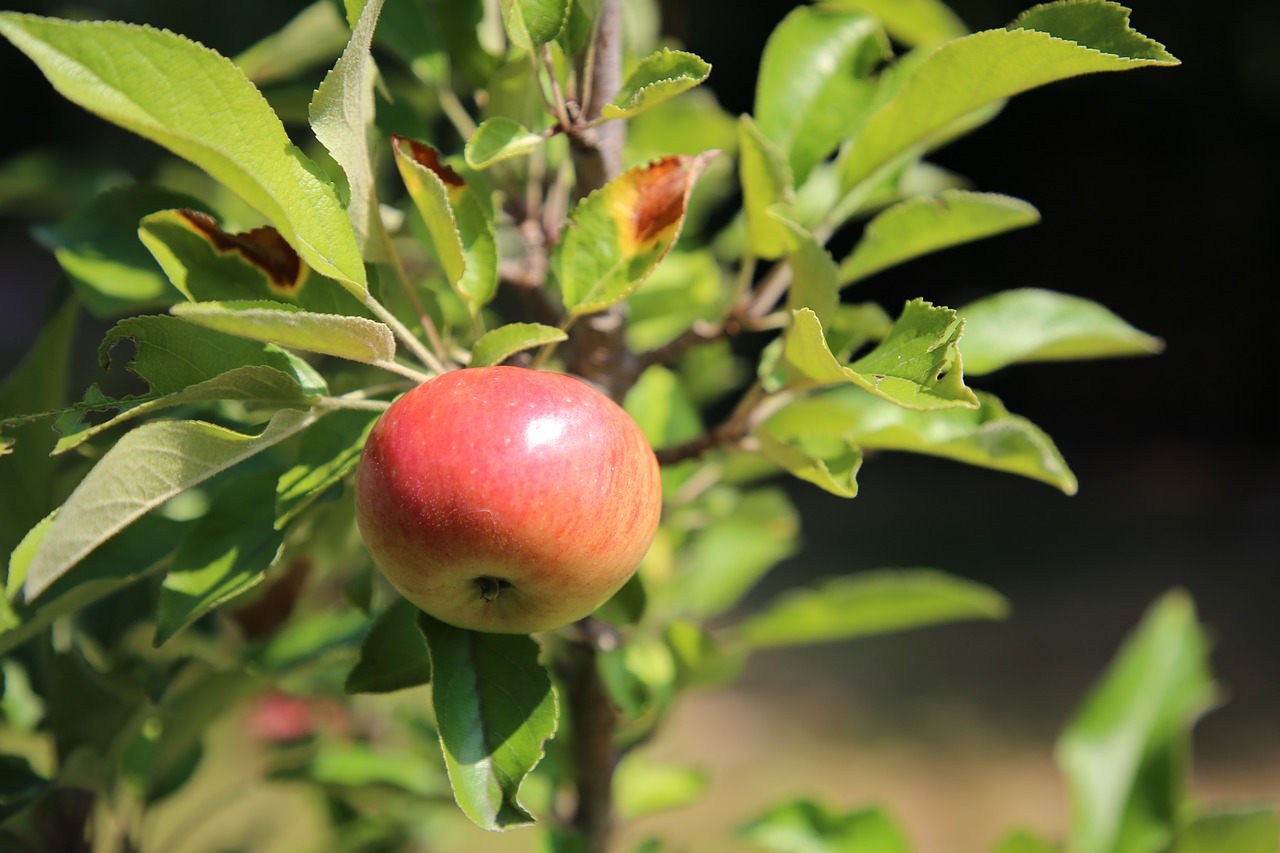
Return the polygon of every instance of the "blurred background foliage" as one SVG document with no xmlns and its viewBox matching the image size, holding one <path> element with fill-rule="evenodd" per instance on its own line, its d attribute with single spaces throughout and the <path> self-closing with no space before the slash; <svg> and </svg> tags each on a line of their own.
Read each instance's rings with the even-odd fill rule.
<svg viewBox="0 0 1280 853">
<path fill-rule="evenodd" d="M 659 744 L 660 753 L 712 771 L 711 808 L 674 837 L 711 838 L 754 806 L 808 793 L 849 807 L 874 800 L 897 812 L 925 850 L 976 850 L 1013 821 L 1053 830 L 1065 826 L 1065 801 L 1051 762 L 1051 740 L 1125 634 L 1159 593 L 1177 585 L 1189 590 L 1212 633 L 1214 668 L 1227 694 L 1198 730 L 1197 787 L 1207 800 L 1272 799 L 1280 789 L 1280 622 L 1272 613 L 1280 586 L 1280 416 L 1270 355 L 1280 295 L 1275 283 L 1276 130 L 1280 120 L 1280 8 L 1261 0 L 1210 9 L 1187 0 L 1150 0 L 1135 9 L 1136 23 L 1184 61 L 1177 71 L 1072 80 L 1014 100 L 991 125 L 935 154 L 935 162 L 970 178 L 977 188 L 1029 200 L 1044 217 L 1036 227 L 923 258 L 860 284 L 860 294 L 892 307 L 922 291 L 940 304 L 957 305 L 1010 286 L 1042 287 L 1097 299 L 1168 346 L 1158 358 L 1012 369 L 983 383 L 1052 435 L 1080 479 L 1080 494 L 1070 498 L 1029 480 L 914 456 L 886 454 L 862 468 L 860 496 L 848 503 L 794 480 L 783 483 L 802 512 L 805 548 L 770 574 L 760 596 L 825 575 L 884 566 L 932 565 L 997 588 L 1014 603 L 1011 619 L 759 656 L 734 691 L 690 697 Z M 148 178 L 156 149 L 55 97 L 35 67 L 12 48 L 0 51 L 9 120 L 0 144 L 0 374 L 29 349 L 62 271 L 40 243 L 38 231 L 85 199 L 110 171 Z M 757 60 L 767 35 L 794 3 L 663 0 L 662 25 L 671 38 L 713 63 L 709 87 L 731 115 L 751 108 Z M 6 3 L 18 11 L 151 22 L 235 55 L 297 14 L 305 0 L 195 4 L 140 0 Z M 1003 25 L 1029 5 L 1013 0 L 954 0 L 952 6 L 973 30 Z M 71 388 L 85 388 L 105 323 L 85 318 Z M 801 708 L 809 725 L 775 728 Z M 922 495 L 931 508 L 922 527 Z"/>
</svg>

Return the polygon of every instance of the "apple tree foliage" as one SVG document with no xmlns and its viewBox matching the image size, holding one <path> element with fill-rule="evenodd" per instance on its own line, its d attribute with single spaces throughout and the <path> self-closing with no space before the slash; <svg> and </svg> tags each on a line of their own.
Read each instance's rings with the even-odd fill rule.
<svg viewBox="0 0 1280 853">
<path fill-rule="evenodd" d="M 1178 64 L 1161 45 L 1130 27 L 1128 9 L 1108 0 L 1066 0 L 1032 8 L 1005 27 L 972 33 L 938 1 L 835 0 L 796 7 L 779 22 L 761 56 L 753 113 L 731 117 L 704 86 L 713 64 L 660 39 L 652 0 L 320 1 L 236 58 L 147 25 L 0 14 L 0 31 L 71 102 L 156 144 L 163 163 L 151 181 L 114 182 L 42 230 L 70 284 L 53 303 L 35 346 L 0 388 L 0 540 L 7 558 L 0 616 L 5 718 L 0 793 L 5 839 L 41 847 L 55 814 L 105 844 L 152 845 L 147 807 L 179 794 L 200 765 L 208 727 L 252 699 L 268 709 L 430 686 L 396 740 L 367 727 L 316 743 L 274 772 L 313 783 L 330 804 L 336 849 L 401 849 L 448 792 L 471 821 L 493 831 L 536 822 L 544 850 L 605 850 L 614 820 L 693 802 L 708 783 L 698 771 L 647 761 L 643 746 L 683 690 L 731 683 L 753 651 L 893 632 L 952 620 L 1001 618 L 1008 607 L 998 592 L 929 568 L 844 574 L 746 610 L 740 604 L 769 570 L 796 551 L 800 520 L 775 479 L 788 475 L 852 498 L 865 451 L 897 449 L 1028 476 L 1071 495 L 1077 482 L 1050 437 L 974 382 L 1011 364 L 1156 353 L 1162 344 L 1087 299 L 1033 288 L 995 292 L 964 306 L 876 301 L 875 274 L 924 255 L 1036 223 L 1030 203 L 972 188 L 927 160 L 932 150 L 991 121 L 1011 96 L 1076 75 Z M 420 615 L 377 577 L 353 526 L 350 477 L 373 422 L 397 394 L 443 371 L 501 363 L 577 373 L 625 403 L 664 461 L 664 523 L 636 577 L 590 620 L 538 638 L 470 633 Z M 1204 633 L 1184 596 L 1160 601 L 1062 735 L 1058 754 L 1073 808 L 1066 840 L 1015 831 L 995 851 L 1101 853 L 1220 850 L 1273 853 L 1280 828 L 1270 811 L 1203 812 L 1187 797 L 1189 727 L 1215 698 Z M 846 814 L 803 800 L 782 804 L 741 828 L 740 841 L 764 850 L 907 851 L 911 845 L 891 816 L 874 808 Z M 71 345 L 81 311 L 113 323 L 97 351 L 102 367 L 125 362 L 135 382 L 123 391 L 69 387 Z M 842 258 L 827 249 L 834 235 L 857 236 Z"/>
</svg>

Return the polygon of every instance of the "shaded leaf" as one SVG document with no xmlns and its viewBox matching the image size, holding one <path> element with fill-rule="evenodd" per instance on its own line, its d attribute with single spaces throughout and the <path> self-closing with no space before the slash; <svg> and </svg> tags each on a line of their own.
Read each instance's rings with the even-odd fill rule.
<svg viewBox="0 0 1280 853">
<path fill-rule="evenodd" d="M 470 367 L 478 367 L 498 364 L 516 353 L 546 344 L 567 340 L 568 334 L 560 328 L 533 323 L 511 323 L 492 330 L 483 335 L 473 346 Z"/>
<path fill-rule="evenodd" d="M 344 690 L 347 694 L 392 692 L 425 684 L 431 680 L 431 667 L 423 634 L 417 626 L 418 609 L 401 597 L 375 618 L 360 647 L 360 658 L 345 679 Z"/>
<path fill-rule="evenodd" d="M 615 778 L 617 808 L 622 819 L 631 820 L 647 815 L 689 805 L 700 799 L 709 786 L 710 778 L 706 770 L 656 763 L 646 758 L 644 752 L 628 752 L 618 765 Z"/>
<path fill-rule="evenodd" d="M 1051 844 L 1032 832 L 1025 830 L 1020 830 L 1006 835 L 995 847 L 991 853 L 1058 853 L 1060 848 Z"/>
<path fill-rule="evenodd" d="M 741 185 L 749 253 L 759 258 L 775 259 L 786 253 L 789 244 L 784 223 L 770 211 L 777 205 L 785 206 L 794 201 L 794 183 L 786 154 L 771 140 L 765 136 L 750 117 L 743 115 L 739 122 L 739 178 Z"/>
<path fill-rule="evenodd" d="M 683 224 L 687 201 L 699 173 L 719 153 L 714 151 L 691 157 L 669 156 L 648 165 L 634 167 L 582 200 L 571 214 L 551 260 L 567 311 L 574 316 L 592 313 L 620 301 L 642 283 L 675 242 Z"/>
<path fill-rule="evenodd" d="M 752 649 L 834 641 L 901 631 L 944 622 L 973 619 L 1002 619 L 1008 612 L 1006 599 L 985 586 L 928 569 L 870 571 L 826 580 L 817 587 L 786 593 L 738 626 L 741 637 Z"/>
<path fill-rule="evenodd" d="M 552 41 L 559 35 L 569 18 L 570 0 L 502 0 L 502 12 L 507 33 L 513 45 L 524 50 L 532 50 Z"/>
<path fill-rule="evenodd" d="M 52 785 L 52 781 L 35 773 L 25 758 L 15 755 L 0 755 L 0 823 L 21 811 L 45 793 Z"/>
<path fill-rule="evenodd" d="M 916 68 L 893 98 L 870 118 L 844 160 L 842 185 L 847 191 L 903 157 L 923 151 L 939 136 L 947 136 L 949 126 L 974 112 L 1037 86 L 1087 73 L 1124 70 L 1152 65 L 1175 65 L 1179 62 L 1157 43 L 1129 29 L 1128 10 L 1118 4 L 1093 0 L 1069 0 L 1052 6 L 1052 14 L 1031 10 L 1007 29 L 989 30 L 950 41 L 933 51 Z"/>
<path fill-rule="evenodd" d="M 601 114 L 604 119 L 629 118 L 687 91 L 705 81 L 712 67 L 695 54 L 664 48 L 642 59 L 628 76 L 611 103 L 604 105 Z"/>
<path fill-rule="evenodd" d="M 302 439 L 296 462 L 277 479 L 274 509 L 274 527 L 282 529 L 330 488 L 345 478 L 356 466 L 368 435 L 380 415 L 372 412 L 356 410 L 339 410 L 331 413 L 307 430 Z"/>
<path fill-rule="evenodd" d="M 1197 621 L 1192 602 L 1184 592 L 1172 592 L 1152 606 L 1061 735 L 1055 751 L 1070 793 L 1072 849 L 1084 853 L 1139 853 L 1167 847 L 1173 840 L 1175 828 L 1186 804 L 1191 725 L 1214 702 L 1216 688 L 1208 669 L 1208 639 Z"/>
<path fill-rule="evenodd" d="M 910 853 L 911 847 L 905 835 L 895 822 L 883 810 L 871 809 L 840 814 L 810 800 L 798 800 L 775 808 L 763 816 L 741 827 L 736 834 L 757 847 L 778 853 Z"/>
<path fill-rule="evenodd" d="M 262 96 L 231 61 L 194 42 L 170 32 L 114 22 L 72 22 L 6 12 L 0 16 L 0 31 L 39 66 L 61 94 L 89 111 L 161 145 L 196 164 L 263 214 L 314 269 L 362 294 L 366 289 L 364 267 L 346 214 L 331 187 L 314 164 L 291 143 L 283 127 Z"/>
<path fill-rule="evenodd" d="M 472 137 L 467 141 L 464 151 L 464 158 L 472 169 L 482 170 L 500 162 L 532 152 L 546 141 L 541 134 L 531 132 L 515 120 L 502 116 L 495 116 L 482 122 Z"/>
<path fill-rule="evenodd" d="M 970 31 L 953 10 L 940 0 L 830 0 L 835 7 L 861 10 L 874 16 L 881 21 L 894 40 L 909 47 L 934 45 L 938 43 L 963 36 Z"/>
<path fill-rule="evenodd" d="M 837 268 L 830 254 L 816 238 L 805 227 L 783 217 L 774 210 L 769 213 L 781 221 L 786 231 L 787 257 L 792 273 L 792 281 L 788 289 L 788 308 L 793 311 L 803 308 L 811 309 L 821 324 L 827 327 L 836 312 L 839 301 L 837 285 Z"/>
<path fill-rule="evenodd" d="M 164 501 L 309 426 L 319 415 L 288 409 L 277 412 L 260 435 L 249 436 L 196 420 L 147 423 L 126 434 L 103 456 L 65 502 L 32 559 L 24 581 L 25 598 L 31 602 L 94 549 Z"/>
<path fill-rule="evenodd" d="M 1179 834 L 1172 853 L 1261 853 L 1274 853 L 1280 846 L 1280 820 L 1274 806 L 1264 806 L 1248 809 L 1215 811 L 1196 816 Z"/>
<path fill-rule="evenodd" d="M 915 197 L 899 203 L 879 214 L 867 224 L 862 237 L 852 253 L 840 265 L 840 286 L 846 286 L 888 268 L 920 256 L 1039 222 L 1039 212 L 1027 203 L 1002 195 L 949 189 L 934 197 Z"/>
<path fill-rule="evenodd" d="M 724 279 L 724 273 L 713 254 L 707 250 L 687 252 L 677 250 L 669 253 L 640 287 L 628 297 L 627 340 L 632 349 L 641 352 L 656 348 L 668 343 L 699 321 L 711 323 L 722 318 L 732 294 Z"/>
<path fill-rule="evenodd" d="M 283 675 L 305 669 L 318 663 L 335 659 L 354 657 L 370 626 L 370 620 L 357 610 L 345 608 L 339 612 L 319 612 L 291 619 L 278 631 L 270 635 L 266 642 L 249 656 L 249 662 L 265 674 L 277 680 Z"/>
<path fill-rule="evenodd" d="M 964 340 L 961 346 L 966 372 L 972 375 L 989 373 L 1011 364 L 1023 362 L 1070 360 L 1153 354 L 1163 350 L 1163 341 L 1134 328 L 1102 305 L 1080 297 L 1039 289 L 1026 288 L 1004 291 L 969 304 L 958 312 L 965 322 Z"/>
<path fill-rule="evenodd" d="M 213 495 L 209 508 L 176 552 L 161 586 L 157 606 L 154 645 L 159 646 L 214 608 L 254 587 L 264 579 L 266 570 L 279 558 L 285 535 L 274 527 L 271 508 L 277 474 L 271 470 L 229 481 Z"/>
<path fill-rule="evenodd" d="M 248 79 L 260 85 L 291 77 L 322 64 L 330 62 L 342 52 L 349 39 L 349 29 L 334 4 L 328 0 L 317 0 L 304 8 L 280 29 L 251 46 L 232 59 Z"/>
<path fill-rule="evenodd" d="M 458 804 L 471 820 L 484 829 L 501 830 L 533 822 L 533 818 L 516 799 L 522 782 L 543 756 L 544 743 L 556 730 L 558 703 L 549 675 L 538 661 L 538 645 L 526 636 L 481 633 L 454 628 L 421 613 L 418 624 L 427 642 L 434 686 L 433 702 L 448 774 Z"/>
</svg>

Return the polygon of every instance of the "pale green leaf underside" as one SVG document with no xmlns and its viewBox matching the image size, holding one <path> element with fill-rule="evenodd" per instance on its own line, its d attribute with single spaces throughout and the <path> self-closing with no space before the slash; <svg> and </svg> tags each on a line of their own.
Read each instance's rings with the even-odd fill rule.
<svg viewBox="0 0 1280 853">
<path fill-rule="evenodd" d="M 1076 850 L 1132 851 L 1167 848 L 1175 817 L 1183 809 L 1191 725 L 1213 702 L 1216 688 L 1208 668 L 1209 639 L 1197 620 L 1192 603 L 1185 593 L 1173 592 L 1153 605 L 1134 635 L 1130 637 L 1060 737 L 1056 752 L 1072 801 L 1071 837 Z"/>
<path fill-rule="evenodd" d="M 739 630 L 744 641 L 755 648 L 826 642 L 900 631 L 942 622 L 970 619 L 1001 619 L 1007 614 L 1008 606 L 1004 598 L 985 586 L 931 570 L 886 570 L 833 578 L 814 588 L 787 593 L 742 624 Z"/>
<path fill-rule="evenodd" d="M 566 340 L 568 336 L 564 330 L 555 327 L 532 323 L 511 323 L 485 333 L 473 346 L 470 367 L 496 365 L 518 352 L 539 346 Z"/>
<path fill-rule="evenodd" d="M 711 66 L 695 54 L 665 48 L 642 60 L 628 77 L 611 103 L 604 106 L 601 114 L 604 119 L 628 118 L 665 101 L 702 83 L 710 73 Z"/>
<path fill-rule="evenodd" d="M 342 168 L 348 178 L 349 194 L 347 211 L 358 245 L 367 249 L 377 226 L 377 195 L 369 139 L 375 109 L 374 98 L 375 67 L 370 52 L 374 31 L 384 0 L 369 0 L 361 12 L 350 39 L 337 63 L 328 73 L 316 91 L 309 107 L 310 124 L 315 135 Z"/>
<path fill-rule="evenodd" d="M 1052 16 L 1032 10 L 1010 29 L 988 30 L 947 42 L 928 56 L 891 100 L 869 119 L 845 160 L 841 184 L 848 191 L 899 159 L 922 150 L 952 123 L 981 108 L 1041 85 L 1088 73 L 1125 70 L 1150 65 L 1175 65 L 1179 62 L 1156 43 L 1130 31 L 1124 7 L 1095 0 L 1078 0 L 1056 5 Z M 1028 28 L 1053 25 L 1055 33 Z M 1078 43 L 1071 38 L 1089 39 Z"/>
<path fill-rule="evenodd" d="M 868 223 L 861 239 L 851 254 L 840 265 L 840 285 L 845 286 L 866 278 L 885 269 L 933 252 L 1031 225 L 1039 221 L 1038 210 L 1025 202 L 1003 195 L 949 189 L 936 196 L 911 198 L 883 211 Z"/>
<path fill-rule="evenodd" d="M 315 271 L 339 280 L 358 294 L 366 290 L 365 271 L 351 226 L 330 182 L 290 141 L 283 126 L 260 93 L 230 60 L 181 36 L 147 27 L 110 22 L 73 22 L 5 12 L 0 15 L 0 31 L 33 60 L 61 94 L 87 110 L 157 143 L 200 167 L 244 199 L 267 218 Z"/>
<path fill-rule="evenodd" d="M 319 415 L 287 408 L 275 414 L 261 434 L 253 437 L 200 421 L 164 421 L 145 424 L 126 434 L 105 454 L 65 502 L 31 562 L 23 589 L 29 602 L 103 542 L 164 501 L 309 426 Z"/>
<path fill-rule="evenodd" d="M 518 801 L 519 786 L 542 758 L 546 740 L 555 733 L 558 714 L 556 694 L 546 670 L 538 661 L 539 647 L 529 636 L 472 632 L 447 625 L 421 613 L 417 622 L 427 642 L 433 686 L 433 703 L 448 775 L 459 807 L 474 823 L 487 830 L 501 830 L 530 823 L 534 819 Z"/>
<path fill-rule="evenodd" d="M 394 359 L 395 341 L 391 330 L 383 324 L 366 318 L 306 312 L 284 303 L 264 301 L 179 303 L 171 308 L 171 313 L 184 320 L 229 334 L 300 350 L 325 354 L 369 364 L 388 362 Z"/>
<path fill-rule="evenodd" d="M 499 116 L 488 119 L 481 124 L 465 146 L 464 159 L 472 169 L 482 170 L 500 162 L 530 153 L 543 144 L 546 139 L 540 134 L 531 132 L 518 122 L 506 117 Z"/>
<path fill-rule="evenodd" d="M 973 375 L 988 373 L 1018 362 L 1071 360 L 1154 354 L 1164 349 L 1162 340 L 1135 329 L 1101 304 L 1079 297 L 1045 290 L 1028 288 L 1005 291 L 972 303 L 958 312 L 965 320 L 965 333 L 961 347 L 966 373 Z"/>
<path fill-rule="evenodd" d="M 773 435 L 795 441 L 815 441 L 817 437 L 844 439 L 863 449 L 895 450 L 936 456 L 1034 479 L 1054 486 L 1068 494 L 1074 494 L 1078 483 L 1051 439 L 1031 422 L 1008 412 L 998 399 L 988 394 L 979 394 L 979 409 L 947 409 L 923 412 L 908 410 L 846 385 L 791 404 L 767 420 L 761 428 Z"/>
<path fill-rule="evenodd" d="M 908 408 L 922 410 L 956 407 L 977 408 L 978 400 L 964 383 L 956 346 L 964 324 L 956 322 L 955 312 L 918 300 L 910 301 L 886 338 L 869 353 L 847 367 L 840 364 L 829 349 L 821 325 L 813 311 L 807 308 L 794 311 L 792 325 L 786 334 L 783 352 L 790 384 L 804 386 L 852 383 L 877 396 Z"/>
</svg>

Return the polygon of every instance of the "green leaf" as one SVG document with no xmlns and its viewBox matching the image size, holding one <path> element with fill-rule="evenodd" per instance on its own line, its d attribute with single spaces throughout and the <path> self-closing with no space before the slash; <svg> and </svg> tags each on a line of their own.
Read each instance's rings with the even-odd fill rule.
<svg viewBox="0 0 1280 853">
<path fill-rule="evenodd" d="M 260 435 L 249 436 L 199 421 L 149 422 L 126 434 L 101 458 L 64 504 L 31 562 L 24 583 L 26 601 L 32 601 L 94 549 L 164 501 L 309 426 L 319 415 L 288 409 L 276 413 Z"/>
<path fill-rule="evenodd" d="M 771 209 L 776 205 L 786 206 L 794 201 L 794 182 L 785 152 L 763 134 L 750 116 L 743 115 L 739 122 L 739 179 L 742 187 L 743 205 L 749 253 L 756 257 L 774 260 L 786 253 L 789 244 L 785 226 L 780 218 L 772 215 Z"/>
<path fill-rule="evenodd" d="M 349 38 L 349 29 L 333 3 L 328 0 L 317 0 L 304 8 L 278 31 L 262 39 L 232 59 L 248 79 L 260 85 L 290 78 L 319 65 L 328 63 L 340 55 Z"/>
<path fill-rule="evenodd" d="M 836 312 L 839 301 L 836 265 L 830 254 L 816 238 L 804 227 L 782 216 L 774 209 L 769 212 L 782 222 L 786 231 L 787 255 L 792 273 L 792 281 L 788 291 L 788 308 L 793 311 L 803 308 L 811 309 L 821 324 L 828 325 Z"/>
<path fill-rule="evenodd" d="M 0 31 L 36 63 L 62 95 L 95 114 L 159 144 L 207 171 L 266 217 L 313 268 L 362 294 L 366 291 L 364 267 L 347 217 L 333 190 L 314 165 L 290 141 L 282 125 L 255 87 L 231 61 L 181 36 L 147 27 L 108 22 L 73 22 L 5 12 L 0 17 Z"/>
<path fill-rule="evenodd" d="M 1172 842 L 1175 827 L 1186 806 L 1191 726 L 1215 700 L 1216 688 L 1208 668 L 1208 638 L 1197 621 L 1192 602 L 1185 593 L 1173 591 L 1154 604 L 1070 722 L 1057 743 L 1057 758 L 1070 792 L 1072 849 L 1081 853 L 1138 853 L 1165 848 Z"/>
<path fill-rule="evenodd" d="M 961 346 L 966 372 L 972 375 L 989 373 L 1011 364 L 1023 362 L 1072 360 L 1153 354 L 1163 350 L 1163 341 L 1134 328 L 1102 305 L 1083 298 L 1045 290 L 1027 288 L 1004 291 L 969 304 L 958 312 L 965 322 L 964 340 Z"/>
<path fill-rule="evenodd" d="M 334 663 L 354 657 L 369 628 L 369 619 L 357 610 L 345 608 L 337 612 L 317 612 L 288 620 L 282 629 L 271 635 L 264 645 L 253 651 L 247 660 L 253 667 L 277 681 L 283 676 L 325 663 Z"/>
<path fill-rule="evenodd" d="M 836 8 L 861 10 L 879 19 L 894 40 L 909 47 L 930 46 L 966 35 L 969 31 L 965 25 L 947 5 L 939 0 L 830 0 Z"/>
<path fill-rule="evenodd" d="M 170 308 L 173 315 L 193 324 L 237 336 L 305 351 L 325 354 L 369 364 L 376 364 L 394 361 L 395 341 L 391 330 L 382 323 L 364 318 L 306 312 L 290 304 L 262 300 L 215 302 L 180 303 Z"/>
<path fill-rule="evenodd" d="M 1273 805 L 1258 808 L 1211 812 L 1196 816 L 1179 834 L 1172 853 L 1270 853 L 1274 853 L 1280 845 L 1280 820 Z"/>
<path fill-rule="evenodd" d="M 566 223 L 552 261 L 566 309 L 574 317 L 599 311 L 627 297 L 650 274 L 677 239 L 684 220 L 688 197 L 700 172 L 719 152 L 714 151 L 695 156 L 672 155 L 650 164 L 632 168 L 579 202 Z"/>
<path fill-rule="evenodd" d="M 0 559 L 11 552 L 27 531 L 56 503 L 54 494 L 56 461 L 48 456 L 56 438 L 44 423 L 23 423 L 11 427 L 0 418 L 0 501 L 5 508 L 0 514 Z M 74 299 L 64 298 L 46 319 L 35 341 L 14 370 L 0 382 L 0 412 L 6 415 L 49 411 L 67 403 L 69 366 L 74 344 L 78 310 Z M 23 453 L 10 453 L 11 443 L 23 446 Z"/>
<path fill-rule="evenodd" d="M 368 795 L 388 786 L 413 794 L 420 798 L 437 797 L 445 794 L 442 774 L 438 777 L 424 770 L 421 756 L 410 752 L 389 751 L 381 745 L 372 745 L 359 741 L 342 741 L 335 738 L 325 738 L 317 745 L 318 751 L 307 769 L 309 777 L 325 787 L 339 785 Z"/>
<path fill-rule="evenodd" d="M 44 794 L 52 785 L 52 781 L 35 773 L 25 758 L 15 755 L 0 755 L 0 823 L 20 812 Z"/>
<path fill-rule="evenodd" d="M 993 849 L 993 853 L 1059 853 L 1060 848 L 1044 840 L 1039 836 L 1027 830 L 1020 830 L 1011 833 L 1004 837 Z"/>
<path fill-rule="evenodd" d="M 499 162 L 528 154 L 540 147 L 546 141 L 543 135 L 531 132 L 515 120 L 502 116 L 496 116 L 483 121 L 465 145 L 464 159 L 472 169 L 483 170 Z"/>
<path fill-rule="evenodd" d="M 96 548 L 77 565 L 75 571 L 56 580 L 34 602 L 0 601 L 0 655 L 45 630 L 58 617 L 78 610 L 128 586 L 153 573 L 166 564 L 175 547 L 182 541 L 192 523 L 175 521 L 156 515 L 146 515 L 116 536 Z M 13 599 L 19 595 L 32 558 L 47 535 L 55 517 L 51 514 L 33 528 L 10 558 L 7 597 Z"/>
<path fill-rule="evenodd" d="M 568 334 L 560 328 L 533 323 L 511 323 L 492 330 L 483 335 L 473 346 L 470 367 L 496 365 L 518 352 L 551 343 L 567 340 Z"/>
<path fill-rule="evenodd" d="M 868 223 L 861 239 L 851 254 L 840 264 L 840 285 L 844 286 L 857 282 L 885 269 L 926 254 L 1034 224 L 1039 221 L 1039 213 L 1033 206 L 1019 200 L 996 194 L 949 190 L 934 197 L 914 197 L 888 208 Z"/>
<path fill-rule="evenodd" d="M 369 0 L 364 5 L 350 39 L 337 63 L 328 73 L 316 91 L 309 107 L 310 124 L 316 136 L 346 173 L 349 190 L 347 213 L 358 245 L 367 253 L 377 237 L 380 226 L 377 196 L 369 138 L 374 118 L 374 86 L 376 72 L 370 52 L 374 32 L 384 0 Z"/>
<path fill-rule="evenodd" d="M 417 622 L 427 642 L 434 686 L 433 702 L 448 774 L 457 802 L 467 816 L 483 829 L 500 830 L 531 823 L 533 819 L 516 798 L 522 782 L 543 756 L 544 744 L 555 731 L 559 705 L 549 675 L 538 661 L 539 646 L 526 636 L 481 633 L 455 628 L 422 614 Z"/>
<path fill-rule="evenodd" d="M 40 232 L 75 288 L 77 296 L 90 312 L 101 318 L 140 312 L 172 304 L 178 295 L 136 235 L 137 223 L 146 215 L 168 208 L 202 208 L 200 201 L 158 186 L 141 184 L 111 188 L 97 195 L 86 205 L 54 226 Z"/>
<path fill-rule="evenodd" d="M 611 103 L 604 105 L 601 114 L 604 119 L 629 118 L 693 88 L 706 80 L 712 67 L 695 54 L 664 48 L 642 59 L 628 76 Z"/>
<path fill-rule="evenodd" d="M 571 0 L 502 0 L 502 8 L 505 27 L 511 42 L 522 50 L 531 51 L 554 40 L 558 36 L 568 20 Z"/>
<path fill-rule="evenodd" d="M 426 225 L 441 271 L 474 313 L 496 295 L 498 279 L 498 254 L 494 229 L 476 193 L 456 171 L 442 162 L 437 151 L 429 145 L 403 137 L 393 136 L 393 145 L 398 169 L 414 203 Z"/>
<path fill-rule="evenodd" d="M 210 507 L 178 549 L 162 583 L 157 604 L 154 645 L 158 647 L 211 610 L 261 583 L 267 570 L 279 558 L 285 535 L 274 527 L 271 510 L 277 474 L 273 469 L 229 481 L 213 495 Z"/>
<path fill-rule="evenodd" d="M 862 453 L 856 444 L 846 438 L 810 434 L 791 437 L 780 437 L 763 428 L 754 432 L 764 456 L 796 477 L 841 497 L 851 498 L 857 494 L 856 477 L 862 463 Z"/>
<path fill-rule="evenodd" d="M 679 555 L 678 574 L 658 592 L 671 606 L 683 613 L 704 619 L 722 615 L 739 603 L 769 569 L 798 550 L 799 517 L 783 492 L 775 489 L 762 489 L 744 494 L 718 518 L 696 534 L 687 552 Z"/>
<path fill-rule="evenodd" d="M 1169 66 L 1179 64 L 1161 45 L 1129 29 L 1127 8 L 1098 0 L 1071 0 L 1029 11 L 1008 29 L 988 30 L 950 41 L 935 50 L 917 67 L 895 96 L 869 119 L 844 161 L 842 185 L 847 191 L 903 158 L 912 156 L 928 148 L 937 137 L 948 134 L 948 126 L 981 109 L 1038 86 L 1087 73 L 1125 70 L 1146 66 Z"/>
<path fill-rule="evenodd" d="M 1078 483 L 1051 439 L 1025 418 L 1010 414 L 999 400 L 990 394 L 978 394 L 979 409 L 947 409 L 921 412 L 908 410 L 863 392 L 860 388 L 846 386 L 794 402 L 772 416 L 759 429 L 776 437 L 793 441 L 819 436 L 843 438 L 865 450 L 897 450 L 931 455 L 1024 476 L 1053 485 L 1067 494 L 1074 494 Z"/>
<path fill-rule="evenodd" d="M 732 293 L 725 280 L 723 271 L 713 254 L 707 250 L 687 252 L 677 250 L 669 253 L 645 281 L 628 299 L 627 341 L 633 351 L 642 352 L 664 346 L 696 323 L 714 323 L 723 317 Z"/>
<path fill-rule="evenodd" d="M 789 384 L 800 387 L 850 382 L 875 395 L 907 408 L 922 410 L 958 407 L 976 408 L 979 400 L 964 383 L 957 344 L 963 328 L 954 311 L 917 299 L 908 302 L 886 338 L 873 350 L 847 367 L 841 365 L 830 351 L 815 313 L 807 308 L 793 312 L 793 324 L 786 334 L 783 352 Z"/>
<path fill-rule="evenodd" d="M 791 11 L 772 32 L 762 55 L 756 92 L 755 117 L 759 130 L 787 155 L 797 186 L 804 184 L 814 166 L 857 132 L 873 105 L 878 86 L 872 75 L 877 65 L 889 57 L 889 46 L 878 21 L 872 16 L 825 6 L 802 6 Z"/>
<path fill-rule="evenodd" d="M 379 415 L 371 412 L 356 410 L 339 410 L 331 413 L 307 430 L 301 441 L 297 461 L 281 475 L 276 485 L 274 526 L 278 529 L 283 528 L 335 484 L 342 481 L 356 466 L 367 437 Z"/>
<path fill-rule="evenodd" d="M 423 635 L 417 624 L 419 610 L 403 598 L 398 598 L 374 620 L 361 645 L 359 659 L 346 678 L 343 691 L 348 694 L 393 692 L 429 683 L 431 679 L 431 666 Z"/>
<path fill-rule="evenodd" d="M 706 770 L 656 763 L 646 758 L 643 753 L 633 751 L 626 754 L 618 765 L 615 778 L 617 808 L 622 819 L 631 820 L 648 815 L 689 805 L 700 799 L 709 786 L 710 778 Z"/>
<path fill-rule="evenodd" d="M 773 809 L 765 815 L 741 827 L 736 834 L 757 847 L 778 853 L 910 853 L 912 848 L 904 833 L 886 813 L 876 808 L 840 814 L 810 800 L 798 800 Z"/>
<path fill-rule="evenodd" d="M 829 579 L 815 588 L 788 592 L 740 625 L 740 635 L 751 649 L 837 641 L 900 631 L 945 622 L 973 619 L 1003 619 L 1009 609 L 1004 597 L 984 586 L 928 569 L 874 571 Z"/>
</svg>

